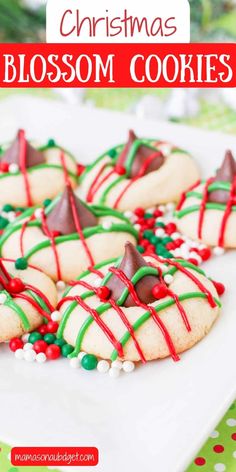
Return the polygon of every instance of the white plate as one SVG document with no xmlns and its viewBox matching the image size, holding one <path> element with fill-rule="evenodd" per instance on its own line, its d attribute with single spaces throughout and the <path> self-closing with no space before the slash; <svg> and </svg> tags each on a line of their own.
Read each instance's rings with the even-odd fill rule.
<svg viewBox="0 0 236 472">
<path fill-rule="evenodd" d="M 176 364 L 171 360 L 150 363 L 146 366 L 139 368 L 131 375 L 122 375 L 117 381 L 94 372 L 75 371 L 70 369 L 66 359 L 39 366 L 16 361 L 5 345 L 0 348 L 0 373 L 1 439 L 13 445 L 32 445 L 79 446 L 86 445 L 98 446 L 100 453 L 100 464 L 95 470 L 102 472 L 116 472 L 132 470 L 154 472 L 183 472 L 236 395 L 236 348 L 235 337 L 236 327 L 235 278 L 236 254 L 230 252 L 224 256 L 210 261 L 206 267 L 212 277 L 225 283 L 228 289 L 223 301 L 224 305 L 222 314 L 208 336 L 194 348 L 181 356 L 181 362 Z M 205 132 L 187 127 L 138 119 L 124 114 L 69 106 L 63 104 L 22 97 L 8 100 L 0 105 L 1 120 L 0 131 L 0 142 L 11 138 L 16 127 L 25 127 L 33 137 L 42 140 L 52 136 L 75 153 L 80 160 L 90 161 L 106 148 L 126 140 L 127 128 L 133 127 L 140 136 L 167 138 L 193 152 L 205 173 L 213 170 L 221 161 L 225 148 L 232 147 L 236 152 L 236 139 L 229 136 Z"/>
</svg>

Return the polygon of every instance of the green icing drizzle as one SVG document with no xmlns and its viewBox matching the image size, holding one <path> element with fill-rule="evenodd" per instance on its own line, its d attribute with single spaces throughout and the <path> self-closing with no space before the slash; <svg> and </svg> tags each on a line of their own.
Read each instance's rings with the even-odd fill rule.
<svg viewBox="0 0 236 472">
<path fill-rule="evenodd" d="M 187 207 L 181 210 L 177 211 L 175 216 L 179 219 L 190 213 L 199 211 L 200 207 L 200 205 L 192 205 L 194 206 Z M 214 203 L 209 202 L 211 203 L 207 203 L 205 208 L 211 210 L 216 210 L 225 211 L 225 205 L 223 204 Z M 236 211 L 236 206 L 232 206 L 232 211 Z"/>
<path fill-rule="evenodd" d="M 19 305 L 10 297 L 8 293 L 7 294 L 7 300 L 4 305 L 7 306 L 14 311 L 21 320 L 24 328 L 25 330 L 29 330 L 30 328 L 30 324 L 28 319 L 26 315 Z M 5 290 L 4 293 L 6 293 Z"/>
</svg>

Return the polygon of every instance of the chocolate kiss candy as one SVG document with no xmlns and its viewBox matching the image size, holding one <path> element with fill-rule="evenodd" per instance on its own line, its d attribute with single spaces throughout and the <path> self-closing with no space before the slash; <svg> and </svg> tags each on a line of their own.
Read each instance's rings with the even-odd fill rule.
<svg viewBox="0 0 236 472">
<path fill-rule="evenodd" d="M 139 173 L 144 164 L 146 159 L 151 155 L 155 154 L 155 150 L 150 148 L 144 144 L 141 144 L 138 148 L 131 167 L 130 176 L 132 178 L 136 177 Z M 134 142 L 138 139 L 133 130 L 129 130 L 129 136 L 128 141 L 120 155 L 117 162 L 117 166 L 125 167 L 126 161 L 128 157 L 129 153 Z M 163 165 L 164 161 L 164 156 L 156 150 L 156 156 L 150 163 L 147 167 L 143 175 L 145 175 L 153 171 L 157 170 Z"/>
<path fill-rule="evenodd" d="M 21 164 L 20 159 L 22 142 L 24 141 L 26 145 L 26 154 L 25 161 L 26 169 L 40 164 L 45 163 L 45 158 L 43 154 L 31 146 L 31 145 L 25 138 L 25 134 L 23 130 L 19 130 L 16 138 L 1 158 L 2 162 L 5 162 L 9 164 L 17 164 L 21 169 Z"/>
<path fill-rule="evenodd" d="M 221 166 L 218 170 L 216 174 L 215 182 L 228 182 L 232 183 L 236 174 L 236 161 L 235 161 L 231 151 L 229 150 L 225 152 L 225 157 Z M 223 204 L 227 203 L 229 198 L 229 192 L 227 191 L 221 190 L 212 191 L 209 195 L 208 201 L 211 202 Z"/>
<path fill-rule="evenodd" d="M 131 243 L 127 242 L 125 246 L 125 253 L 123 258 L 120 264 L 119 268 L 127 277 L 130 280 L 141 267 L 148 267 L 148 265 L 144 259 Z M 161 282 L 158 276 L 150 275 L 145 275 L 135 286 L 135 290 L 139 298 L 143 303 L 148 304 L 153 303 L 156 299 L 152 294 L 152 290 L 154 286 Z M 126 287 L 126 285 L 121 281 L 117 275 L 113 274 L 112 276 L 106 285 L 111 291 L 111 297 L 116 301 L 118 300 Z M 137 305 L 130 294 L 125 301 L 124 304 L 125 307 L 130 307 Z"/>
<path fill-rule="evenodd" d="M 7 277 L 6 276 L 4 269 L 3 263 L 2 262 L 0 258 L 0 290 L 5 290 L 4 285 L 7 285 L 9 281 Z"/>
<path fill-rule="evenodd" d="M 97 219 L 89 209 L 89 208 L 82 203 L 75 195 L 72 189 L 68 185 L 56 205 L 52 210 L 47 217 L 47 225 L 49 230 L 58 232 L 64 235 L 72 234 L 77 232 L 77 230 L 72 209 L 74 205 L 79 223 L 81 228 L 91 227 L 97 225 Z"/>
</svg>

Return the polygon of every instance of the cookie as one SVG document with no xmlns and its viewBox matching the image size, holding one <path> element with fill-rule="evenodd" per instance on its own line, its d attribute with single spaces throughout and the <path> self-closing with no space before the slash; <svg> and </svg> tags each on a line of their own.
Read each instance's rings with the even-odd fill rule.
<svg viewBox="0 0 236 472">
<path fill-rule="evenodd" d="M 0 252 L 5 257 L 14 258 L 23 257 L 30 263 L 42 270 L 56 281 L 61 280 L 68 281 L 78 276 L 88 267 L 112 257 L 118 257 L 122 252 L 125 241 L 136 242 L 137 232 L 126 217 L 114 210 L 98 206 L 88 206 L 77 198 L 70 186 L 67 186 L 63 194 L 58 197 L 45 208 L 41 209 L 29 209 L 7 227 L 0 241 Z"/>
<path fill-rule="evenodd" d="M 22 267 L 26 267 L 23 271 L 17 268 L 21 264 L 11 261 L 7 261 L 0 258 L 0 342 L 7 341 L 15 337 L 21 336 L 23 334 L 32 331 L 42 324 L 44 318 L 50 319 L 50 315 L 55 309 L 57 302 L 57 293 L 55 285 L 49 277 L 35 268 L 23 265 Z"/>
<path fill-rule="evenodd" d="M 177 208 L 176 215 L 178 228 L 182 233 L 195 240 L 199 240 L 208 245 L 223 248 L 236 248 L 236 163 L 231 151 L 227 151 L 221 167 L 217 171 L 215 176 L 205 181 L 198 182 L 183 195 Z"/>
<path fill-rule="evenodd" d="M 47 145 L 40 148 L 35 148 L 27 141 L 23 130 L 19 130 L 15 140 L 8 145 L 2 145 L 0 155 L 0 204 L 10 204 L 16 207 L 27 207 L 43 203 L 44 199 L 51 199 L 55 197 L 62 191 L 65 186 L 65 170 L 72 185 L 74 188 L 77 183 L 77 165 L 72 155 L 55 144 L 54 140 L 50 140 Z"/>
<path fill-rule="evenodd" d="M 185 190 L 196 181 L 199 175 L 197 167 L 194 161 L 187 152 L 175 147 L 168 143 L 150 139 L 138 139 L 132 130 L 130 131 L 128 142 L 124 145 L 118 146 L 108 151 L 99 158 L 83 172 L 79 180 L 79 185 L 78 194 L 81 198 L 89 203 L 97 203 L 101 205 L 105 205 L 123 211 L 128 210 L 132 210 L 140 206 L 146 209 L 157 204 L 177 201 L 183 191 Z"/>
<path fill-rule="evenodd" d="M 126 243 L 124 257 L 116 259 L 98 265 L 92 270 L 85 272 L 65 293 L 58 307 L 61 314 L 61 318 L 58 335 L 75 347 L 72 357 L 78 355 L 81 350 L 103 359 L 138 361 L 149 361 L 170 356 L 177 362 L 180 353 L 189 349 L 207 335 L 219 313 L 220 309 L 219 299 L 215 286 L 206 276 L 202 270 L 186 261 L 182 260 L 166 260 L 153 254 L 143 258 L 131 243 Z"/>
</svg>

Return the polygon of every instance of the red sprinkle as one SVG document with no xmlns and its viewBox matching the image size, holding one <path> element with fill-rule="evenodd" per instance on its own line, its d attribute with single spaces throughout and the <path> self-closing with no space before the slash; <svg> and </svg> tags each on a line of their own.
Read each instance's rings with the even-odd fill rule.
<svg viewBox="0 0 236 472">
<path fill-rule="evenodd" d="M 103 301 L 108 300 L 111 294 L 111 292 L 108 287 L 104 286 L 103 287 L 99 287 L 96 292 L 101 301 Z"/>
<path fill-rule="evenodd" d="M 175 248 L 176 247 L 174 242 L 170 242 L 166 244 L 166 248 L 169 250 L 174 250 Z"/>
<path fill-rule="evenodd" d="M 203 261 L 204 261 L 208 260 L 211 256 L 211 252 L 210 248 L 205 248 L 201 250 L 199 250 L 199 254 Z"/>
<path fill-rule="evenodd" d="M 43 335 L 47 334 L 48 333 L 47 326 L 48 325 L 44 324 L 42 325 L 38 328 L 38 332 Z"/>
<path fill-rule="evenodd" d="M 143 217 L 145 213 L 145 210 L 143 208 L 139 207 L 135 209 L 134 214 L 139 217 Z"/>
<path fill-rule="evenodd" d="M 33 348 L 36 353 L 41 353 L 41 352 L 45 353 L 48 346 L 48 344 L 43 340 L 39 340 L 34 343 Z"/>
<path fill-rule="evenodd" d="M 168 291 L 168 289 L 166 285 L 160 283 L 160 284 L 155 285 L 152 290 L 152 292 L 153 296 L 157 299 L 161 299 L 165 297 L 167 295 Z"/>
<path fill-rule="evenodd" d="M 25 290 L 25 286 L 21 279 L 17 278 L 12 278 L 7 285 L 7 289 L 9 292 L 10 293 L 19 293 Z"/>
<path fill-rule="evenodd" d="M 9 171 L 9 164 L 6 162 L 0 162 L 0 171 L 6 173 Z"/>
<path fill-rule="evenodd" d="M 199 262 L 194 258 L 189 258 L 188 261 L 189 262 L 194 265 L 197 266 L 199 265 Z"/>
<path fill-rule="evenodd" d="M 14 352 L 18 349 L 22 349 L 24 345 L 23 341 L 19 338 L 12 338 L 9 343 L 9 347 L 12 352 Z"/>
<path fill-rule="evenodd" d="M 79 176 L 84 172 L 85 168 L 85 166 L 81 164 L 77 164 L 77 175 Z"/>
<path fill-rule="evenodd" d="M 45 352 L 46 356 L 49 360 L 54 360 L 60 357 L 61 353 L 61 350 L 59 346 L 55 344 L 51 344 L 50 346 L 49 344 Z"/>
<path fill-rule="evenodd" d="M 224 447 L 221 445 L 215 445 L 213 448 L 214 452 L 219 453 L 225 452 L 224 451 Z"/>
<path fill-rule="evenodd" d="M 176 248 L 180 247 L 184 242 L 184 240 L 180 238 L 179 238 L 175 240 L 174 243 Z"/>
<path fill-rule="evenodd" d="M 115 168 L 116 173 L 120 175 L 122 175 L 126 174 L 126 170 L 125 167 L 117 165 Z"/>
<path fill-rule="evenodd" d="M 175 223 L 168 223 L 165 228 L 165 232 L 169 235 L 176 231 L 177 228 Z"/>
<path fill-rule="evenodd" d="M 222 283 L 218 282 L 212 280 L 212 282 L 214 286 L 215 287 L 217 292 L 219 296 L 222 296 L 223 295 L 225 291 L 225 287 Z"/>
<path fill-rule="evenodd" d="M 154 218 L 150 218 L 148 219 L 146 225 L 147 223 L 148 228 L 153 228 L 155 224 L 155 219 Z"/>
<path fill-rule="evenodd" d="M 47 325 L 47 332 L 49 333 L 53 333 L 53 334 L 57 332 L 59 325 L 56 321 L 49 321 Z"/>
<path fill-rule="evenodd" d="M 205 465 L 206 461 L 203 457 L 197 457 L 194 462 L 196 462 L 194 463 L 198 466 L 202 466 Z"/>
<path fill-rule="evenodd" d="M 163 216 L 163 212 L 161 210 L 157 209 L 156 209 L 153 214 L 155 218 L 159 218 L 159 217 Z"/>
</svg>

